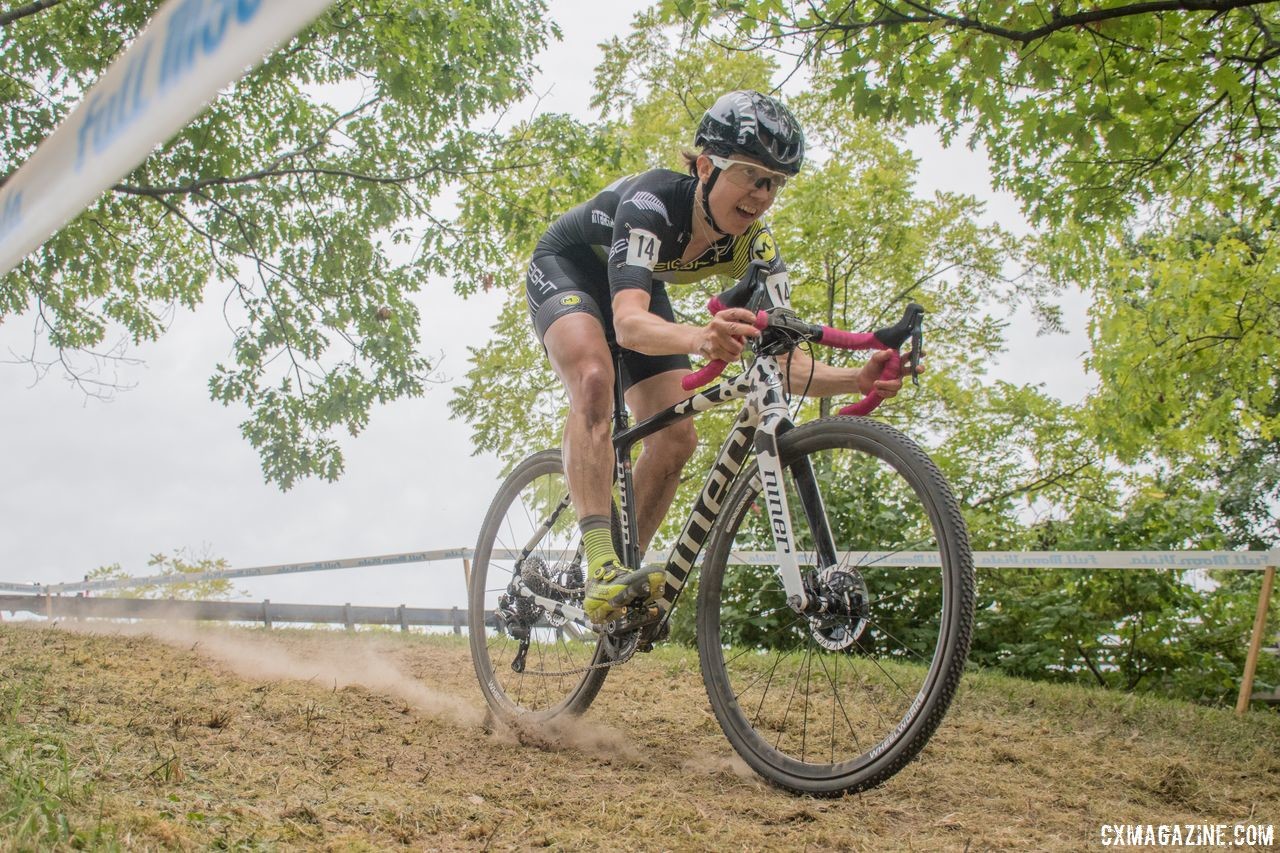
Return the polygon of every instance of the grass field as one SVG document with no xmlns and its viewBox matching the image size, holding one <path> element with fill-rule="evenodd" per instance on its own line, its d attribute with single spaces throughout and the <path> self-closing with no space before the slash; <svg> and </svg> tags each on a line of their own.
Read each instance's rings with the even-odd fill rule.
<svg viewBox="0 0 1280 853">
<path fill-rule="evenodd" d="M 1254 712 L 1242 720 L 1230 712 L 1153 699 L 1023 682 L 980 673 L 967 675 L 951 712 L 920 758 L 881 789 L 838 800 L 801 799 L 765 786 L 736 758 L 710 712 L 693 651 L 664 647 L 611 674 L 589 715 L 557 730 L 488 733 L 464 638 L 395 633 L 217 629 L 175 625 L 128 627 L 0 623 L 0 849 L 502 849 L 540 847 L 603 849 L 791 849 L 912 850 L 1099 849 L 1103 824 L 1280 824 L 1280 715 Z"/>
</svg>

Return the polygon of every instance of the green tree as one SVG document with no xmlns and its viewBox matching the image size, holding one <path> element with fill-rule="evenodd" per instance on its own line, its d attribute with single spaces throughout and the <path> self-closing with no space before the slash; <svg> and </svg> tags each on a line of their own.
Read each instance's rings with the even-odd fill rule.
<svg viewBox="0 0 1280 853">
<path fill-rule="evenodd" d="M 819 0 L 666 0 L 664 8 L 717 36 L 727 30 L 752 45 L 785 51 L 832 70 L 835 95 L 845 97 L 858 115 L 938 126 L 949 141 L 971 130 L 970 144 L 981 143 L 990 155 L 997 184 L 1014 192 L 1038 221 L 1110 221 L 1180 192 L 1189 177 L 1203 176 L 1203 197 L 1227 204 L 1232 199 L 1271 209 L 1276 202 L 1276 135 L 1280 128 L 1276 73 L 1279 57 L 1280 6 L 1273 0 L 1170 0 L 1094 4 L 1068 0 L 999 1 L 977 4 L 905 0 Z"/>
<path fill-rule="evenodd" d="M 524 272 L 535 244 L 550 221 L 623 175 L 658 166 L 683 170 L 678 153 L 688 145 L 689 130 L 721 90 L 765 84 L 774 67 L 766 58 L 711 48 L 694 53 L 678 51 L 672 33 L 662 29 L 651 15 L 640 15 L 629 38 L 612 40 L 597 71 L 595 104 L 606 114 L 597 122 L 582 122 L 563 115 L 543 115 L 512 130 L 492 172 L 466 177 L 456 231 L 459 239 L 448 254 L 454 281 L 505 288 L 509 297 L 488 344 L 471 349 L 472 368 L 450 405 L 454 414 L 472 423 L 474 452 L 495 452 L 510 466 L 532 451 L 557 444 L 564 419 L 565 396 L 529 326 L 524 289 Z M 690 288 L 672 293 L 677 313 L 694 323 L 705 309 L 706 289 Z"/>
<path fill-rule="evenodd" d="M 781 196 L 769 216 L 793 279 L 793 303 L 803 315 L 857 329 L 873 328 L 895 319 L 909 299 L 928 308 L 927 349 L 937 371 L 880 412 L 939 449 L 939 460 L 983 520 L 984 537 L 1006 540 L 1027 494 L 1061 488 L 1098 458 L 1073 431 L 1075 413 L 1033 389 L 983 385 L 986 365 L 1003 347 L 1004 326 L 991 304 L 1041 298 L 1026 282 L 1005 280 L 1004 267 L 1020 251 L 1016 240 L 1001 229 L 979 224 L 981 205 L 971 198 L 948 194 L 921 200 L 914 189 L 915 162 L 895 133 L 860 120 L 819 90 L 791 98 L 819 153 Z M 762 56 L 680 39 L 680 33 L 642 15 L 631 36 L 611 42 L 597 76 L 597 102 L 608 116 L 590 124 L 546 115 L 511 132 L 502 170 L 470 179 L 457 229 L 461 235 L 486 234 L 486 240 L 468 239 L 451 255 L 456 279 L 509 287 L 509 301 L 493 330 L 492 343 L 472 350 L 472 369 L 450 406 L 473 425 L 476 450 L 496 453 L 509 463 L 558 441 L 565 400 L 529 327 L 523 292 L 523 270 L 534 243 L 550 220 L 626 172 L 661 164 L 678 168 L 677 156 L 705 107 L 728 87 L 766 87 L 775 67 Z M 732 414 L 727 407 L 700 418 L 701 454 L 687 470 L 697 480 L 729 426 Z M 690 322 L 703 322 L 705 298 L 725 281 L 671 289 L 677 312 Z M 821 358 L 856 365 L 864 355 L 821 352 Z M 817 415 L 820 403 L 809 400 L 802 416 Z"/>
<path fill-rule="evenodd" d="M 512 130 L 491 173 L 464 178 L 460 215 L 450 229 L 458 239 L 446 254 L 456 286 L 465 290 L 501 288 L 508 297 L 486 343 L 469 349 L 472 366 L 450 403 L 451 413 L 473 424 L 472 453 L 494 452 L 510 467 L 531 452 L 558 444 L 565 402 L 561 387 L 531 329 L 523 288 L 525 268 L 538 238 L 551 220 L 609 181 L 638 167 L 623 152 L 608 123 L 593 127 L 563 115 L 543 115 Z"/>
<path fill-rule="evenodd" d="M 1258 572 L 1197 572 L 1181 570 L 1090 570 L 985 569 L 971 661 L 1023 677 L 1097 685 L 1105 688 L 1148 692 L 1210 703 L 1229 704 L 1235 700 L 1259 592 Z M 1060 551 L 1217 549 L 1224 546 L 1224 534 L 1217 529 L 1218 499 L 1198 482 L 1170 474 L 1111 470 L 1095 495 L 1082 495 L 1063 516 L 1039 521 L 1029 528 L 1025 548 Z M 1280 676 L 1280 660 L 1266 655 L 1260 663 L 1259 684 L 1273 685 Z M 1280 615 L 1272 613 L 1271 630 L 1280 629 Z"/>
<path fill-rule="evenodd" d="M 1047 547 L 1274 547 L 1280 540 L 1280 466 L 1276 246 L 1278 3 L 1242 0 L 1095 4 L 1044 2 L 963 4 L 884 0 L 798 4 L 779 0 L 666 0 L 666 14 L 691 21 L 706 34 L 801 57 L 819 83 L 862 115 L 939 128 L 946 141 L 965 139 L 989 152 L 997 186 L 1012 191 L 1042 232 L 1033 256 L 1049 287 L 1082 287 L 1091 300 L 1089 366 L 1102 380 L 1070 432 L 1042 449 L 1059 453 L 1075 446 L 1090 475 L 1057 490 L 1060 502 L 1028 506 L 1047 523 L 1019 524 L 1005 509 L 968 515 L 976 532 Z M 1110 573 L 1055 577 L 1034 573 L 1034 579 L 999 578 L 975 656 L 1016 671 L 1064 678 L 1085 677 L 1120 686 L 1176 683 L 1185 695 L 1219 698 L 1237 665 L 1248 623 L 1236 619 L 1257 585 L 1237 576 L 1189 593 L 1186 579 Z M 995 459 L 994 494 L 1011 480 Z M 1192 633 L 1183 658 L 1166 654 Z"/>
<path fill-rule="evenodd" d="M 963 4 L 886 0 L 797 4 L 780 0 L 667 0 L 664 9 L 716 36 L 727 32 L 751 45 L 803 56 L 820 85 L 862 115 L 937 127 L 948 141 L 967 137 L 990 154 L 997 185 L 1013 192 L 1042 231 L 1033 258 L 1047 288 L 1082 288 L 1091 299 L 1089 365 L 1102 380 L 1087 412 L 1099 450 L 1126 465 L 1140 462 L 1180 470 L 1223 494 L 1217 521 L 1236 530 L 1232 543 L 1261 546 L 1278 541 L 1277 360 L 1276 204 L 1280 3 L 1243 0 L 1095 4 L 1044 2 Z"/>
<path fill-rule="evenodd" d="M 811 89 L 787 99 L 799 114 L 818 153 L 770 211 L 770 222 L 792 273 L 794 306 L 805 316 L 852 328 L 873 328 L 895 318 L 905 300 L 919 301 L 927 307 L 926 346 L 931 369 L 920 384 L 877 412 L 927 444 L 961 499 L 975 548 L 986 550 L 1221 547 L 1216 499 L 1186 477 L 1116 464 L 1092 411 L 1056 400 L 1041 389 L 990 380 L 986 366 L 1004 347 L 1006 306 L 1021 300 L 1051 317 L 1044 285 L 1004 275 L 1019 262 L 1022 244 L 1000 229 L 982 224 L 978 200 L 947 194 L 921 199 L 913 184 L 916 166 L 893 126 L 864 121 L 834 91 L 820 71 Z M 473 179 L 458 230 L 491 235 L 453 258 L 468 280 L 512 289 L 489 345 L 473 350 L 473 369 L 451 405 L 474 427 L 477 444 L 513 463 L 528 452 L 557 442 L 564 397 L 529 329 L 522 287 L 525 260 L 549 220 L 624 172 L 673 162 L 705 104 L 731 85 L 766 87 L 775 69 L 760 55 L 687 39 L 642 17 L 631 37 L 612 42 L 595 81 L 605 118 L 587 124 L 559 116 L 541 117 L 511 134 L 505 171 Z M 1024 676 L 1221 700 L 1238 669 L 1246 590 L 1209 595 L 1174 573 L 1008 571 L 981 574 L 982 598 L 974 661 Z M 874 548 L 894 539 L 898 517 L 866 518 L 853 507 L 831 508 L 841 544 Z M 889 574 L 874 581 L 878 591 L 904 584 L 896 612 L 878 614 L 898 636 L 918 623 L 910 608 L 937 604 L 906 593 L 911 579 Z M 729 423 L 719 410 L 699 419 L 701 454 L 687 470 L 698 481 Z M 678 313 L 697 323 L 711 285 L 673 289 Z M 760 590 L 742 573 L 728 603 L 761 608 Z M 692 609 L 678 609 L 673 637 L 692 638 Z M 802 418 L 820 414 L 823 403 L 793 398 Z M 823 352 L 820 357 L 854 365 L 862 356 Z M 672 515 L 677 522 L 694 489 L 684 488 Z M 738 640 L 750 644 L 761 626 L 752 624 Z"/>
<path fill-rule="evenodd" d="M 1103 380 L 1092 401 L 1093 417 L 1110 445 L 1124 460 L 1163 464 L 1219 497 L 1218 512 L 1232 534 L 1229 545 L 1259 548 L 1280 547 L 1280 274 L 1275 229 L 1211 214 L 1186 215 L 1167 228 L 1154 228 L 1102 254 L 1099 263 L 1089 268 L 1086 283 L 1095 299 L 1090 309 L 1092 352 L 1088 362 Z"/>
<path fill-rule="evenodd" d="M 207 554 L 197 555 L 187 549 L 180 549 L 171 554 L 153 554 L 148 561 L 149 576 L 159 575 L 167 579 L 162 583 L 143 583 L 123 586 L 101 593 L 102 597 L 156 599 L 175 598 L 185 600 L 225 600 L 237 595 L 243 597 L 247 593 L 235 590 L 231 581 L 224 578 L 211 578 L 185 581 L 176 579 L 185 576 L 225 571 L 230 567 L 227 561 Z M 112 580 L 124 583 L 134 578 L 117 563 L 99 567 L 85 576 L 86 581 Z"/>
<path fill-rule="evenodd" d="M 338 477 L 343 463 L 335 432 L 360 433 L 375 404 L 421 394 L 432 367 L 419 352 L 417 293 L 438 270 L 443 233 L 432 218 L 429 202 L 456 178 L 487 169 L 490 134 L 468 129 L 485 113 L 523 94 L 534 55 L 555 31 L 542 0 L 342 0 L 220 97 L 206 111 L 5 277 L 0 287 L 0 322 L 25 314 L 47 346 L 29 354 L 33 364 L 64 367 L 88 393 L 101 392 L 100 359 L 118 355 L 115 338 L 136 343 L 163 335 L 175 310 L 220 300 L 233 341 L 232 354 L 209 379 L 212 399 L 248 409 L 240 430 L 261 455 L 265 477 L 286 489 L 302 476 Z M 16 169 L 69 111 L 121 47 L 135 37 L 160 4 L 152 3 L 30 3 L 0 13 L 0 107 L 6 130 L 0 137 L 0 183 Z"/>
</svg>

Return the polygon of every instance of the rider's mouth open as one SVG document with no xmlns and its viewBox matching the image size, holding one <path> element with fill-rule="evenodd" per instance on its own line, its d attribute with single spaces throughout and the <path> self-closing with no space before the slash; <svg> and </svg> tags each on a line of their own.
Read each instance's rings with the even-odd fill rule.
<svg viewBox="0 0 1280 853">
<path fill-rule="evenodd" d="M 737 213 L 747 219 L 754 219 L 760 214 L 759 210 L 753 207 L 745 205 L 739 205 L 735 208 Z"/>
</svg>

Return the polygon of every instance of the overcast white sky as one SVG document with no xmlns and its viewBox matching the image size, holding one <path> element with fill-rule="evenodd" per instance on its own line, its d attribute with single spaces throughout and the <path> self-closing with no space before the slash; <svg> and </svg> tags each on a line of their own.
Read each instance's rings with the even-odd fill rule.
<svg viewBox="0 0 1280 853">
<path fill-rule="evenodd" d="M 438 548 L 471 547 L 496 482 L 498 464 L 491 458 L 471 456 L 468 427 L 448 419 L 449 385 L 433 386 L 424 397 L 375 410 L 370 426 L 358 439 L 344 441 L 348 470 L 338 483 L 305 482 L 286 494 L 263 482 L 257 455 L 237 432 L 242 413 L 210 402 L 205 385 L 214 365 L 231 347 L 216 301 L 194 314 L 180 313 L 161 342 L 132 351 L 146 365 L 126 370 L 121 379 L 136 386 L 106 403 L 89 399 L 54 374 L 33 385 L 30 368 L 0 364 L 0 447 L 4 457 L 0 504 L 0 581 L 52 583 L 77 580 L 94 567 L 115 562 L 140 577 L 150 554 L 188 548 L 226 559 L 235 567 L 334 559 Z M 432 606 L 464 605 L 460 561 L 286 576 L 237 583 L 253 599 L 294 602 Z M 552 0 L 552 16 L 564 29 L 564 40 L 544 54 L 536 90 L 549 93 L 542 107 L 588 115 L 591 71 L 598 60 L 597 42 L 626 30 L 633 13 L 649 4 L 637 1 Z M 1084 345 L 1082 317 L 1077 309 L 1067 314 L 1072 336 L 1036 339 L 1029 319 L 991 375 L 1016 383 L 1040 382 L 1061 399 L 1079 400 L 1089 385 L 1079 366 Z M 424 351 L 439 356 L 444 376 L 459 379 L 466 371 L 466 344 L 484 339 L 500 299 L 495 295 L 462 301 L 443 285 L 431 297 L 434 310 L 424 316 Z M 983 159 L 967 151 L 944 151 L 924 133 L 912 135 L 912 146 L 922 160 L 919 181 L 922 193 L 940 189 L 968 192 L 989 200 L 992 219 L 1016 226 L 1016 207 L 991 192 Z M 20 316 L 0 324 L 0 354 L 29 346 L 30 321 Z"/>
</svg>

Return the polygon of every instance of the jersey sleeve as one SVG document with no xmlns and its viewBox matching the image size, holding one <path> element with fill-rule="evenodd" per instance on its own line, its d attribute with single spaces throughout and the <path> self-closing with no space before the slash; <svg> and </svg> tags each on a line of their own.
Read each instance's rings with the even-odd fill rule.
<svg viewBox="0 0 1280 853">
<path fill-rule="evenodd" d="M 654 267 L 663 258 L 664 246 L 669 255 L 676 243 L 667 209 L 663 201 L 653 193 L 641 190 L 626 195 L 620 200 L 615 217 L 613 240 L 608 257 L 608 272 L 611 295 L 626 289 L 640 289 L 651 294 Z"/>
</svg>

